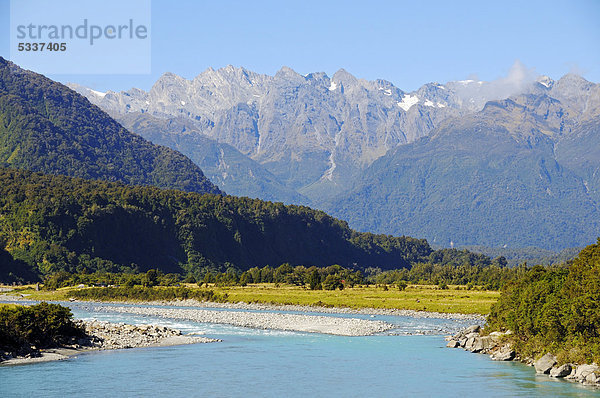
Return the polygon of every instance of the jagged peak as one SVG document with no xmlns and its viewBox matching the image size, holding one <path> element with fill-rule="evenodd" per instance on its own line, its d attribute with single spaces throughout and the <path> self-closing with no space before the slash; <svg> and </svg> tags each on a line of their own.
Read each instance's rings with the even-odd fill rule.
<svg viewBox="0 0 600 398">
<path fill-rule="evenodd" d="M 393 88 L 394 86 L 392 82 L 382 79 L 376 79 L 375 82 L 378 88 L 386 88 L 384 89 Z"/>
<path fill-rule="evenodd" d="M 585 83 L 583 84 L 591 83 L 580 75 L 579 75 L 575 73 L 567 73 L 558 80 L 559 83 L 573 82 L 580 83 Z"/>
<path fill-rule="evenodd" d="M 245 74 L 249 72 L 243 67 L 236 67 L 230 64 L 226 66 L 218 69 L 217 72 L 223 73 L 234 74 Z"/>
<path fill-rule="evenodd" d="M 592 87 L 597 85 L 596 84 L 587 80 L 581 76 L 577 74 L 573 73 L 568 73 L 555 82 L 552 88 L 556 91 L 556 90 L 563 91 L 569 87 L 573 87 L 579 90 L 588 90 Z"/>
<path fill-rule="evenodd" d="M 287 66 L 282 66 L 280 70 L 276 73 L 275 77 L 293 77 L 295 78 L 300 77 L 304 79 L 304 76 L 301 75 L 291 68 Z"/>
<path fill-rule="evenodd" d="M 134 87 L 126 91 L 124 91 L 125 94 L 134 95 L 143 95 L 147 93 L 144 90 Z M 105 93 L 110 94 L 114 93 L 113 91 L 109 90 Z"/>
<path fill-rule="evenodd" d="M 161 82 L 165 83 L 175 81 L 186 81 L 186 79 L 178 75 L 171 72 L 164 72 L 160 77 L 155 84 Z"/>
<path fill-rule="evenodd" d="M 355 83 L 359 80 L 358 79 L 348 72 L 345 69 L 341 68 L 333 75 L 332 80 L 339 83 L 346 84 L 351 83 Z"/>
<path fill-rule="evenodd" d="M 171 72 L 166 72 L 155 82 L 149 92 L 152 92 L 158 90 L 163 90 L 167 87 L 176 86 L 187 83 L 187 79 L 184 78 Z"/>
<path fill-rule="evenodd" d="M 313 72 L 311 73 L 310 73 L 305 76 L 307 79 L 316 80 L 320 80 L 329 79 L 329 78 L 325 72 Z"/>
</svg>

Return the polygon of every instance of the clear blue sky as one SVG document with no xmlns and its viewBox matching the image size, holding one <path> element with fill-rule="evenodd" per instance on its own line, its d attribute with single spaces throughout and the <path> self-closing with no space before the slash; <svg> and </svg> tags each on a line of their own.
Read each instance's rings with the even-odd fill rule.
<svg viewBox="0 0 600 398">
<path fill-rule="evenodd" d="M 340 68 L 344 68 L 356 76 L 368 79 L 384 78 L 404 90 L 412 90 L 427 82 L 465 79 L 475 73 L 481 80 L 491 80 L 505 75 L 516 59 L 539 73 L 558 78 L 572 70 L 595 82 L 600 82 L 600 0 L 538 1 L 413 1 L 318 1 L 306 0 L 292 4 L 281 1 L 196 1 L 152 0 L 152 52 L 151 75 L 50 75 L 54 80 L 78 82 L 98 90 L 123 90 L 134 86 L 147 90 L 160 75 L 168 71 L 191 78 L 209 67 L 218 68 L 231 64 L 262 73 L 273 74 L 285 64 L 300 73 L 323 71 L 330 75 Z M 9 0 L 0 0 L 0 55 L 9 58 Z"/>
</svg>

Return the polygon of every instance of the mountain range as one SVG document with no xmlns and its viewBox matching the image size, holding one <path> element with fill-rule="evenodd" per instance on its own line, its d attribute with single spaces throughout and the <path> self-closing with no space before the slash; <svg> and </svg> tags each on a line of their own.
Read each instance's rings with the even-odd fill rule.
<svg viewBox="0 0 600 398">
<path fill-rule="evenodd" d="M 299 74 L 285 66 L 274 77 L 230 66 L 216 70 L 209 69 L 190 80 L 171 73 L 164 74 L 149 91 L 100 92 L 76 85 L 69 85 L 111 115 L 125 127 L 151 141 L 181 151 L 199 165 L 211 180 L 230 194 L 315 206 L 348 221 L 352 227 L 373 232 L 424 237 L 437 246 L 476 245 L 520 247 L 533 246 L 556 250 L 590 243 L 600 231 L 600 86 L 571 73 L 556 81 L 544 76 L 533 76 L 517 64 L 506 78 L 490 82 L 474 80 L 427 84 L 409 93 L 384 80 L 369 81 L 356 78 L 342 68 L 330 78 L 324 73 Z"/>
<path fill-rule="evenodd" d="M 394 268 L 410 267 L 415 262 L 427 261 L 432 250 L 426 240 L 358 232 L 349 228 L 346 222 L 309 208 L 227 195 L 209 181 L 193 161 L 175 150 L 156 145 L 129 131 L 78 93 L 59 83 L 0 59 L 0 282 L 31 281 L 60 272 L 87 272 L 100 271 L 125 272 L 155 269 L 200 277 L 209 270 L 243 270 L 258 266 L 289 264 L 321 267 L 336 264 L 363 270 L 369 267 Z"/>
</svg>

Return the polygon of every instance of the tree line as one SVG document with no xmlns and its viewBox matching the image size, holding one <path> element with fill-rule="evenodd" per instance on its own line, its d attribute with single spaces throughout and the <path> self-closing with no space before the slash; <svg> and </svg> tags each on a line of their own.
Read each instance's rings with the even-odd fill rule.
<svg viewBox="0 0 600 398">
<path fill-rule="evenodd" d="M 108 272 L 80 273 L 73 274 L 63 271 L 48 275 L 44 281 L 44 288 L 49 289 L 78 285 L 107 287 L 111 286 L 128 287 L 181 286 L 185 283 L 195 283 L 201 286 L 244 286 L 254 283 L 271 283 L 301 286 L 316 290 L 331 290 L 371 284 L 405 287 L 408 283 L 417 284 L 430 284 L 445 286 L 450 284 L 478 286 L 491 290 L 497 290 L 528 269 L 526 265 L 514 268 L 506 267 L 502 258 L 491 260 L 485 256 L 471 253 L 465 250 L 445 249 L 430 254 L 427 262 L 419 262 L 408 268 L 384 271 L 380 268 L 371 267 L 361 271 L 343 267 L 337 264 L 325 267 L 307 266 L 293 266 L 286 262 L 277 267 L 266 266 L 262 267 L 254 267 L 244 270 L 231 266 L 222 272 L 216 269 L 204 269 L 202 273 L 183 275 L 175 273 L 164 273 L 160 270 L 152 269 L 144 273 L 112 273 Z"/>
</svg>

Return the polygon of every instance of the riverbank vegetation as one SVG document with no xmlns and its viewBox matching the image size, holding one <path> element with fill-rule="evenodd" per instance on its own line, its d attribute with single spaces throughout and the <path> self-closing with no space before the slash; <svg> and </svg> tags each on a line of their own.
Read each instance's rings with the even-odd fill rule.
<svg viewBox="0 0 600 398">
<path fill-rule="evenodd" d="M 21 356 L 35 352 L 42 348 L 56 347 L 69 342 L 74 338 L 84 337 L 84 331 L 73 322 L 72 314 L 68 308 L 55 304 L 49 304 L 44 302 L 33 306 L 9 305 L 0 305 L 0 350 L 13 356 Z"/>
<path fill-rule="evenodd" d="M 549 352 L 553 353 L 561 363 L 600 363 L 600 238 L 597 243 L 583 249 L 568 268 L 535 266 L 528 272 L 520 274 L 518 278 L 508 284 L 497 302 L 492 308 L 486 331 L 513 331 L 510 340 L 515 350 L 523 357 L 536 357 Z"/>
<path fill-rule="evenodd" d="M 136 287 L 120 287 L 100 288 L 82 289 L 72 290 L 68 292 L 69 298 L 98 301 L 140 301 L 144 302 L 155 301 L 166 301 L 185 300 L 192 299 L 200 301 L 223 302 L 227 301 L 227 294 L 215 294 L 215 290 L 183 287 L 175 287 L 171 288 L 165 287 L 158 287 L 154 288 L 150 287 L 134 286 Z"/>
<path fill-rule="evenodd" d="M 40 291 L 15 290 L 23 294 L 31 294 L 30 298 L 41 300 L 47 299 L 65 300 L 72 298 L 83 300 L 116 301 L 146 301 L 195 299 L 201 301 L 312 305 L 357 308 L 385 308 L 487 314 L 499 295 L 497 290 L 529 269 L 525 266 L 510 268 L 504 266 L 501 258 L 493 261 L 487 257 L 460 250 L 444 249 L 430 254 L 427 262 L 414 264 L 411 268 L 384 271 L 379 268 L 368 268 L 363 271 L 350 269 L 337 265 L 326 267 L 315 267 L 295 266 L 285 263 L 277 267 L 253 267 L 244 271 L 231 267 L 225 271 L 207 270 L 197 278 L 191 273 L 185 277 L 175 273 L 166 274 L 159 270 L 151 269 L 144 273 L 113 273 L 107 272 L 79 273 L 58 272 L 46 277 Z"/>
<path fill-rule="evenodd" d="M 465 250 L 443 249 L 431 253 L 425 262 L 418 262 L 407 268 L 384 271 L 380 268 L 370 267 L 361 271 L 334 265 L 326 267 L 307 266 L 293 266 L 286 262 L 277 267 L 253 267 L 244 271 L 232 266 L 221 272 L 214 269 L 205 269 L 198 273 L 185 276 L 175 273 L 164 274 L 161 270 L 151 269 L 144 273 L 133 273 L 89 272 L 73 273 L 62 271 L 47 276 L 44 280 L 43 288 L 49 290 L 82 284 L 88 286 L 142 286 L 146 287 L 161 286 L 180 286 L 184 283 L 196 283 L 200 286 L 214 285 L 219 287 L 232 286 L 244 286 L 249 284 L 270 283 L 306 287 L 312 290 L 340 290 L 357 285 L 385 285 L 395 288 L 401 288 L 409 284 L 434 285 L 441 287 L 452 285 L 466 285 L 469 290 L 478 287 L 488 290 L 497 290 L 520 275 L 529 271 L 525 265 L 513 268 L 506 267 L 502 258 L 491 260 L 486 256 L 474 254 Z"/>
<path fill-rule="evenodd" d="M 65 300 L 71 298 L 86 300 L 113 301 L 163 301 L 193 299 L 201 301 L 312 305 L 359 308 L 389 308 L 434 311 L 488 314 L 492 305 L 498 298 L 500 288 L 523 290 L 539 273 L 564 274 L 569 272 L 569 264 L 549 267 L 529 267 L 525 264 L 515 267 L 507 267 L 502 257 L 492 260 L 488 257 L 463 250 L 443 249 L 430 253 L 426 262 L 417 262 L 409 268 L 386 270 L 370 267 L 360 271 L 336 265 L 325 267 L 293 266 L 287 262 L 277 267 L 264 266 L 241 270 L 232 266 L 221 272 L 214 269 L 204 269 L 202 273 L 192 274 L 164 273 L 160 270 L 151 269 L 144 273 L 126 272 L 112 273 L 103 271 L 72 273 L 61 271 L 47 276 L 39 292 L 27 291 L 31 298 Z"/>
</svg>

